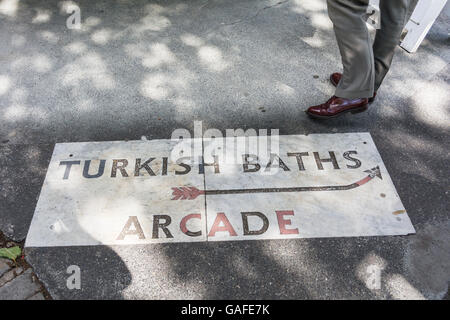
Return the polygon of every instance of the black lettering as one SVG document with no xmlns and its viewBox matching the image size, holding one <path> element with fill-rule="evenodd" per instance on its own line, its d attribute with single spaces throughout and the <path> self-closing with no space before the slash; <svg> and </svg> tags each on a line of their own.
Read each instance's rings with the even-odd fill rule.
<svg viewBox="0 0 450 320">
<path fill-rule="evenodd" d="M 204 161 L 203 157 L 200 157 L 199 172 L 199 174 L 203 174 L 204 172 L 204 167 L 207 166 L 214 166 L 214 173 L 220 173 L 218 158 L 218 156 L 216 155 L 214 155 L 214 163 L 204 163 Z"/>
<path fill-rule="evenodd" d="M 290 157 L 295 156 L 297 161 L 298 166 L 300 171 L 304 171 L 305 169 L 304 164 L 302 158 L 304 156 L 309 156 L 309 153 L 307 152 L 302 152 L 298 153 L 288 153 L 286 154 Z"/>
<path fill-rule="evenodd" d="M 128 177 L 128 175 L 125 169 L 124 168 L 128 165 L 128 161 L 125 159 L 114 159 L 113 161 L 111 173 L 111 177 L 116 177 L 117 173 L 117 169 L 119 169 L 123 177 Z M 119 162 L 123 164 L 119 166 L 118 164 Z"/>
<path fill-rule="evenodd" d="M 258 161 L 258 157 L 256 155 L 244 154 L 243 156 L 242 154 L 243 160 L 243 168 L 244 172 L 256 172 L 260 170 L 260 165 L 256 162 L 254 162 L 250 163 L 248 159 L 251 158 L 255 160 L 256 161 Z M 254 166 L 253 170 L 249 168 L 249 166 Z"/>
<path fill-rule="evenodd" d="M 155 174 L 148 164 L 156 158 L 150 158 L 141 165 L 141 159 L 137 157 L 135 165 L 135 169 L 134 176 L 139 176 L 140 174 L 140 170 L 144 168 L 148 173 L 151 176 L 155 176 Z"/>
<path fill-rule="evenodd" d="M 273 154 L 271 153 L 269 162 L 268 163 L 264 171 L 270 171 L 271 166 L 272 167 L 274 160 L 277 160 L 278 164 L 278 167 L 283 169 L 285 171 L 290 171 L 290 170 L 287 166 L 277 154 Z"/>
<path fill-rule="evenodd" d="M 184 171 L 175 171 L 175 174 L 178 175 L 183 175 L 189 173 L 191 170 L 191 166 L 182 162 L 183 160 L 188 159 L 189 159 L 188 157 L 184 157 L 177 160 L 177 164 L 185 169 Z"/>
<path fill-rule="evenodd" d="M 348 160 L 352 161 L 356 164 L 352 165 L 347 164 L 347 168 L 355 169 L 361 167 L 361 161 L 358 159 L 354 158 L 349 155 L 353 154 L 357 154 L 357 151 L 346 151 L 345 153 L 344 151 L 343 157 Z"/>
<path fill-rule="evenodd" d="M 106 160 L 100 160 L 99 168 L 96 174 L 89 174 L 89 170 L 91 162 L 91 160 L 86 160 L 84 164 L 83 173 L 83 177 L 88 178 L 97 178 L 102 176 L 104 172 Z"/>
<path fill-rule="evenodd" d="M 163 159 L 162 168 L 162 175 L 167 175 L 168 162 L 168 158 L 166 157 L 161 158 Z"/>
<path fill-rule="evenodd" d="M 158 234 L 158 230 L 161 228 L 165 234 L 167 238 L 174 238 L 167 227 L 171 222 L 171 217 L 167 215 L 154 215 L 153 220 L 153 228 L 152 237 L 153 239 L 157 239 L 159 238 Z M 160 223 L 160 219 L 164 219 L 165 221 L 164 223 Z"/>
<path fill-rule="evenodd" d="M 80 161 L 60 161 L 60 165 L 66 165 L 66 166 L 64 174 L 63 179 L 68 179 L 69 177 L 70 172 L 72 165 L 78 165 L 82 162 Z"/>
<path fill-rule="evenodd" d="M 314 152 L 314 155 L 317 166 L 319 170 L 324 170 L 322 163 L 329 162 L 331 162 L 333 165 L 334 169 L 340 169 L 336 159 L 335 154 L 333 151 L 329 151 L 330 158 L 325 159 L 321 159 L 318 152 Z"/>
<path fill-rule="evenodd" d="M 241 212 L 242 219 L 243 223 L 243 235 L 260 235 L 266 232 L 269 226 L 269 222 L 267 217 L 263 214 L 260 212 Z M 249 230 L 248 220 L 248 216 L 254 216 L 258 217 L 263 221 L 263 225 L 260 230 Z"/>
</svg>

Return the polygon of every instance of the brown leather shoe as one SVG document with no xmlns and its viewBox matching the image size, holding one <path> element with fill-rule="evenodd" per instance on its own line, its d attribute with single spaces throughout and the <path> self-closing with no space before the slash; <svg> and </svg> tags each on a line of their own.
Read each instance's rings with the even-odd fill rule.
<svg viewBox="0 0 450 320">
<path fill-rule="evenodd" d="M 346 99 L 333 96 L 326 103 L 319 105 L 310 107 L 305 111 L 310 117 L 321 119 L 325 119 L 337 117 L 345 113 L 349 112 L 353 113 L 358 113 L 367 110 L 368 106 L 368 98 L 354 99 Z"/>
<path fill-rule="evenodd" d="M 330 77 L 330 81 L 333 85 L 333 86 L 337 87 L 338 84 L 342 77 L 342 73 L 332 73 Z M 368 101 L 370 103 L 374 102 L 375 98 L 376 98 L 377 92 L 374 92 L 374 93 L 373 97 L 369 98 Z"/>
<path fill-rule="evenodd" d="M 331 74 L 330 79 L 330 80 L 333 85 L 333 86 L 337 87 L 337 86 L 340 81 L 342 77 L 342 73 L 339 73 L 338 72 Z"/>
</svg>

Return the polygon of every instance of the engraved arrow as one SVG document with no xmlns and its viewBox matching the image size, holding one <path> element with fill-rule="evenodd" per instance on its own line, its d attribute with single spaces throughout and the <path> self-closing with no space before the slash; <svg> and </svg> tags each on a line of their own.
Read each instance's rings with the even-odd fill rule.
<svg viewBox="0 0 450 320">
<path fill-rule="evenodd" d="M 194 186 L 172 187 L 173 192 L 173 196 L 172 200 L 192 200 L 203 194 L 208 195 L 238 194 L 257 193 L 293 192 L 322 191 L 340 191 L 353 189 L 361 186 L 367 183 L 376 177 L 382 179 L 381 172 L 378 166 L 368 170 L 363 171 L 369 174 L 364 178 L 349 185 L 337 186 L 322 186 L 300 187 L 272 188 L 239 189 L 217 190 L 200 190 Z"/>
</svg>

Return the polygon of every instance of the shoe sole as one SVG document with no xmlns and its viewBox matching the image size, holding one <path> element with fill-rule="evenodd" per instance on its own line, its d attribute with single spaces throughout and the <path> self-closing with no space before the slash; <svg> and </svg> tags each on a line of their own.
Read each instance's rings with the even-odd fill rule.
<svg viewBox="0 0 450 320">
<path fill-rule="evenodd" d="M 343 111 L 335 115 L 331 116 L 323 116 L 314 114 L 307 111 L 305 111 L 307 114 L 309 116 L 316 119 L 327 119 L 336 118 L 341 116 L 347 113 L 355 114 L 363 112 L 367 110 L 368 108 L 368 104 L 364 105 L 354 109 L 350 109 L 345 111 Z"/>
<path fill-rule="evenodd" d="M 338 83 L 334 82 L 334 81 L 332 77 L 332 74 L 330 77 L 330 81 L 334 87 L 337 87 Z M 371 97 L 373 98 L 369 98 L 368 100 L 369 104 L 373 103 L 375 100 L 375 98 Z"/>
</svg>

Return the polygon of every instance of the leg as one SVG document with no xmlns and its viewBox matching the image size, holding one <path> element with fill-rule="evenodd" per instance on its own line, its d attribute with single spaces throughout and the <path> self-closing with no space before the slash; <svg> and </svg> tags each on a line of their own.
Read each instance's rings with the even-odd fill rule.
<svg viewBox="0 0 450 320">
<path fill-rule="evenodd" d="M 373 45 L 373 49 L 375 64 L 375 92 L 379 88 L 391 65 L 395 50 L 399 43 L 402 31 L 407 21 L 406 20 L 408 16 L 410 0 L 380 0 L 380 10 L 381 28 L 377 30 L 375 40 Z"/>
<path fill-rule="evenodd" d="M 367 15 L 366 13 L 369 0 L 327 0 L 328 12 L 334 26 L 334 30 L 341 55 L 343 67 L 343 76 L 336 89 L 336 96 L 347 99 L 368 98 L 373 96 L 375 79 L 373 50 L 369 33 L 367 29 L 366 22 Z M 395 2 L 398 0 L 387 0 Z"/>
</svg>

